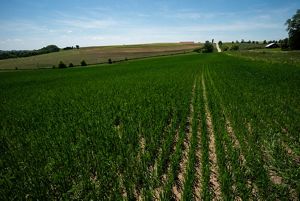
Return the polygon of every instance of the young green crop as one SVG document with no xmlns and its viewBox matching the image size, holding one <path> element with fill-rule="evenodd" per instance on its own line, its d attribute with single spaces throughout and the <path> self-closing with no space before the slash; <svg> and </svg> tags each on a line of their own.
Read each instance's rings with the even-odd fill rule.
<svg viewBox="0 0 300 201">
<path fill-rule="evenodd" d="M 0 151 L 0 175 L 1 181 L 0 200 L 20 200 L 24 199 L 55 200 L 59 199 L 74 200 L 142 200 L 165 199 L 194 200 L 199 199 L 210 200 L 216 197 L 214 190 L 220 184 L 221 199 L 273 199 L 296 199 L 299 194 L 299 165 L 300 93 L 300 70 L 298 66 L 247 60 L 222 54 L 191 54 L 131 61 L 109 65 L 101 65 L 92 67 L 8 72 L 0 72 Z M 174 187 L 180 190 L 180 196 L 175 195 Z M 215 150 L 210 147 L 214 136 Z M 214 153 L 217 161 L 211 161 Z M 196 79 L 194 96 L 192 90 Z M 187 136 L 191 127 L 191 137 Z M 193 113 L 189 112 L 192 103 Z M 207 123 L 208 115 L 211 121 Z M 192 116 L 193 122 L 188 122 Z"/>
</svg>

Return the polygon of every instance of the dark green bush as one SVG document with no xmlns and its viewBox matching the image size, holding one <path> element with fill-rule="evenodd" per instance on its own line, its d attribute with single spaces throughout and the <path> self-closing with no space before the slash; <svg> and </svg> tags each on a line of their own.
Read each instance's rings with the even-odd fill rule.
<svg viewBox="0 0 300 201">
<path fill-rule="evenodd" d="M 85 60 L 82 60 L 81 62 L 81 66 L 87 66 L 87 62 L 86 64 Z"/>
<path fill-rule="evenodd" d="M 226 51 L 230 48 L 228 46 L 222 46 L 222 51 Z"/>
<path fill-rule="evenodd" d="M 202 50 L 203 53 L 212 53 L 214 48 L 212 43 L 211 43 L 208 41 L 206 41 Z"/>
<path fill-rule="evenodd" d="M 67 68 L 66 64 L 64 64 L 61 60 L 58 65 L 58 68 Z"/>
<path fill-rule="evenodd" d="M 233 45 L 230 49 L 230 50 L 235 51 L 239 50 L 239 46 L 237 45 Z"/>
</svg>

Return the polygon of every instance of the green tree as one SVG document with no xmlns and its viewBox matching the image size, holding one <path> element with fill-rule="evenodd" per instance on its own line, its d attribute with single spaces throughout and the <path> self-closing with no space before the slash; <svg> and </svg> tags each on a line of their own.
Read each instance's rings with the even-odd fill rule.
<svg viewBox="0 0 300 201">
<path fill-rule="evenodd" d="M 47 53 L 56 52 L 60 51 L 60 48 L 55 45 L 49 45 L 47 46 L 42 48 L 38 50 L 40 53 Z"/>
<path fill-rule="evenodd" d="M 280 46 L 282 50 L 288 50 L 289 48 L 289 42 L 288 38 L 286 38 L 280 41 Z"/>
<path fill-rule="evenodd" d="M 213 44 L 208 41 L 206 41 L 203 48 L 203 53 L 209 53 L 213 52 L 213 48 L 214 50 Z"/>
<path fill-rule="evenodd" d="M 287 29 L 289 36 L 289 44 L 291 49 L 294 49 L 299 50 L 300 48 L 300 9 L 298 9 L 295 15 L 290 19 L 289 19 L 286 21 Z"/>
</svg>

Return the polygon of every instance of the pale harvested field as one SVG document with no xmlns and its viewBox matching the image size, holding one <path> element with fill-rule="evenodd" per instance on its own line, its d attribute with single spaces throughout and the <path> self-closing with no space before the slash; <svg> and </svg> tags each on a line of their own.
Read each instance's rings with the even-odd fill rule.
<svg viewBox="0 0 300 201">
<path fill-rule="evenodd" d="M 107 62 L 110 57 L 114 61 L 119 61 L 127 59 L 131 59 L 164 55 L 177 54 L 191 51 L 199 46 L 199 44 L 191 44 L 169 43 L 161 43 L 159 44 L 151 44 L 133 45 L 113 46 L 109 46 L 87 47 L 78 49 L 71 50 L 67 50 L 54 53 L 47 54 L 29 57 L 0 60 L 0 69 L 27 69 L 48 68 L 57 67 L 59 62 L 62 61 L 67 65 L 72 62 L 75 65 L 80 65 L 81 60 L 85 60 L 89 64 L 95 64 Z"/>
</svg>

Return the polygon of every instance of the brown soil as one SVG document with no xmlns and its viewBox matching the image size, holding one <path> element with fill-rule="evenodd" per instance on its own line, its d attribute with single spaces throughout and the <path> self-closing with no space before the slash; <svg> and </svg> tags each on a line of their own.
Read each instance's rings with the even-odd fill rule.
<svg viewBox="0 0 300 201">
<path fill-rule="evenodd" d="M 300 156 L 299 156 L 284 142 L 282 142 L 282 145 L 286 152 L 289 157 L 292 158 L 292 159 L 295 163 L 300 164 Z"/>
</svg>

